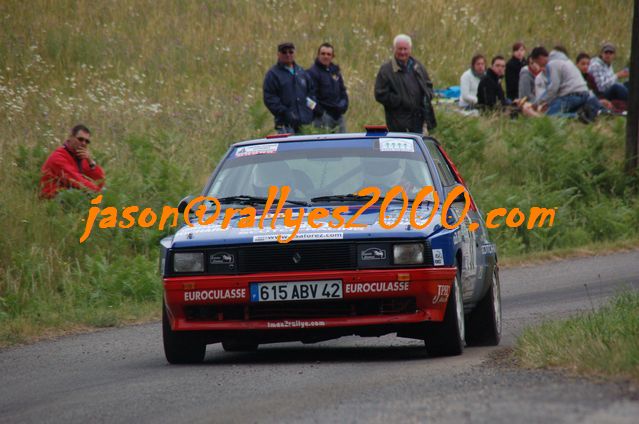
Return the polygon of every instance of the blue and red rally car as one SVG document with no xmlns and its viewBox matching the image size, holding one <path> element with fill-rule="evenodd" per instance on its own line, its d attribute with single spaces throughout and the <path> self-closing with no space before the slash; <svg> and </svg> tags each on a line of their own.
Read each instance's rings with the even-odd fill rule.
<svg viewBox="0 0 639 424">
<path fill-rule="evenodd" d="M 366 133 L 298 136 L 280 135 L 233 144 L 213 173 L 199 198 L 186 197 L 177 208 L 193 218 L 174 235 L 161 240 L 161 270 L 164 288 L 163 317 L 163 338 L 166 357 L 170 363 L 191 363 L 203 361 L 207 344 L 221 342 L 226 351 L 256 350 L 259 344 L 288 341 L 317 342 L 347 335 L 376 336 L 395 332 L 398 336 L 424 340 L 429 355 L 460 355 L 465 345 L 498 345 L 501 333 L 501 304 L 496 249 L 488 238 L 484 222 L 470 194 L 458 194 L 466 191 L 464 180 L 435 138 L 405 133 L 389 133 L 382 127 L 368 127 Z M 362 189 L 366 187 L 379 187 L 380 197 Z"/>
</svg>

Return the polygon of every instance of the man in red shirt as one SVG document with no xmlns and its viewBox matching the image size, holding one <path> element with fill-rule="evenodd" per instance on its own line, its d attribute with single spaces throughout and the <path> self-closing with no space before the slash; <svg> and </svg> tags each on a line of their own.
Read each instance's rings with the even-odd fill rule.
<svg viewBox="0 0 639 424">
<path fill-rule="evenodd" d="M 90 131 L 85 125 L 76 125 L 71 131 L 70 137 L 65 141 L 64 145 L 56 149 L 47 159 L 41 169 L 42 176 L 40 183 L 41 190 L 40 197 L 49 199 L 55 197 L 59 191 L 70 188 L 74 188 L 92 192 L 100 192 L 104 184 L 105 175 L 103 170 L 91 157 L 88 147 L 91 135 Z"/>
</svg>

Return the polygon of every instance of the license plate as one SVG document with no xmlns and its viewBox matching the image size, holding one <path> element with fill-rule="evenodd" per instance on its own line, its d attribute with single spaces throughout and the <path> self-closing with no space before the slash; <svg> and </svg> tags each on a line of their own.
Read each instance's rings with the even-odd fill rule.
<svg viewBox="0 0 639 424">
<path fill-rule="evenodd" d="M 318 281 L 259 283 L 251 283 L 250 288 L 251 298 L 251 302 L 288 301 L 308 300 L 339 299 L 343 298 L 342 280 L 323 280 Z"/>
</svg>

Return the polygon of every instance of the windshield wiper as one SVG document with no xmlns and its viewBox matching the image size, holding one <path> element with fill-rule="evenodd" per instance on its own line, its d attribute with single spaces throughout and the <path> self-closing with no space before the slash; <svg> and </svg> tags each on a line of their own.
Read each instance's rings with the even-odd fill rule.
<svg viewBox="0 0 639 424">
<path fill-rule="evenodd" d="M 237 195 L 235 196 L 229 196 L 217 199 L 222 203 L 229 203 L 252 204 L 265 204 L 269 198 L 263 197 L 247 195 Z M 294 204 L 297 205 L 308 206 L 308 202 L 302 201 L 292 200 L 286 199 L 286 203 Z M 273 199 L 273 204 L 277 204 L 280 200 L 276 198 L 277 199 Z"/>
<path fill-rule="evenodd" d="M 322 196 L 311 198 L 311 202 L 321 202 L 344 201 L 348 201 L 369 200 L 374 197 L 370 195 L 346 194 L 342 194 L 340 195 L 330 195 Z M 404 202 L 400 196 L 396 196 L 391 202 Z M 384 201 L 385 197 L 381 195 L 376 201 Z M 408 203 L 411 204 L 415 199 L 408 199 Z M 432 203 L 432 202 L 428 200 L 424 200 L 423 202 L 427 202 Z"/>
</svg>

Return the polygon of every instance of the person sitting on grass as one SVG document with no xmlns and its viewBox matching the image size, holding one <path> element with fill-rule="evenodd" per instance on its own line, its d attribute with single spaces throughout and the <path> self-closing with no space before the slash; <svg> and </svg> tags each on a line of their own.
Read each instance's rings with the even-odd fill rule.
<svg viewBox="0 0 639 424">
<path fill-rule="evenodd" d="M 505 97 L 501 82 L 505 72 L 506 63 L 503 56 L 499 55 L 494 57 L 491 62 L 491 67 L 487 70 L 486 74 L 481 80 L 478 86 L 477 97 L 478 97 L 477 106 L 484 111 L 499 110 L 510 104 L 510 101 Z"/>
<path fill-rule="evenodd" d="M 604 43 L 601 49 L 601 54 L 590 62 L 589 68 L 589 72 L 593 77 L 596 83 L 599 93 L 600 91 L 607 100 L 619 100 L 627 102 L 629 97 L 629 92 L 627 86 L 618 82 L 618 79 L 629 77 L 629 72 L 627 68 L 615 73 L 612 64 L 616 53 L 616 49 L 614 45 L 610 43 Z"/>
<path fill-rule="evenodd" d="M 459 106 L 464 109 L 473 109 L 477 103 L 477 90 L 482 77 L 485 75 L 486 65 L 485 57 L 481 54 L 477 54 L 472 57 L 471 63 L 471 67 L 462 74 L 460 81 L 460 95 Z"/>
<path fill-rule="evenodd" d="M 593 76 L 588 71 L 591 60 L 591 56 L 584 52 L 582 52 L 577 55 L 576 60 L 576 66 L 580 71 L 590 90 L 599 100 L 603 107 L 611 110 L 615 109 L 614 104 L 604 98 L 603 94 L 598 90 L 596 83 Z M 622 102 L 624 105 L 626 104 Z"/>
<path fill-rule="evenodd" d="M 72 128 L 69 138 L 49 156 L 41 168 L 40 197 L 46 199 L 54 198 L 61 191 L 71 188 L 83 190 L 90 192 L 100 192 L 104 186 L 105 174 L 102 168 L 96 164 L 89 151 L 89 145 L 91 141 L 91 132 L 86 126 L 79 124 Z"/>
<path fill-rule="evenodd" d="M 546 91 L 535 99 L 535 104 L 539 105 L 546 103 L 548 107 L 546 114 L 550 116 L 567 117 L 578 117 L 583 120 L 590 122 L 604 109 L 595 96 L 591 94 L 586 83 L 577 67 L 568 59 L 566 50 L 561 46 L 556 46 L 549 54 L 544 50 L 539 50 L 533 56 L 534 61 L 541 67 L 545 67 L 545 73 L 547 81 Z M 586 116 L 577 114 L 585 107 Z"/>
</svg>

